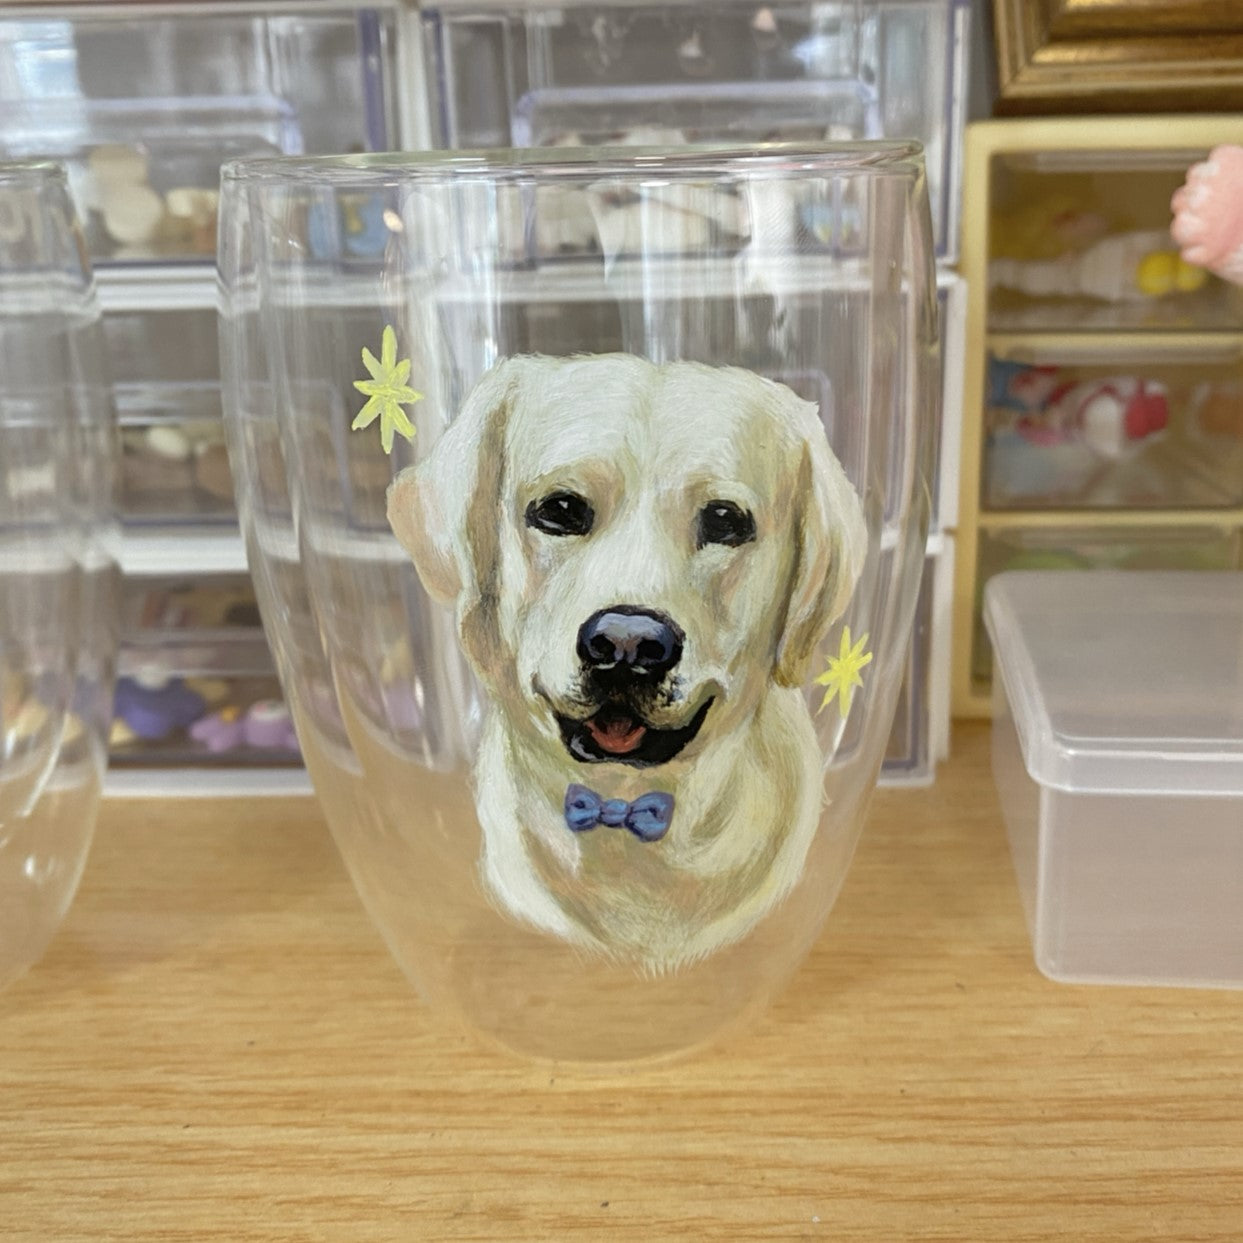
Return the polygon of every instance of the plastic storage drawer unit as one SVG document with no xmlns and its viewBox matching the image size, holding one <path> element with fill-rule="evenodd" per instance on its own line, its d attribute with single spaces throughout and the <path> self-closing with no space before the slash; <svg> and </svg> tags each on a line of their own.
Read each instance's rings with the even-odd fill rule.
<svg viewBox="0 0 1243 1243">
<path fill-rule="evenodd" d="M 600 4 L 584 0 L 431 0 L 420 7 L 427 67 L 430 139 L 447 148 L 719 142 L 746 144 L 764 141 L 883 138 L 918 138 L 926 149 L 931 204 L 939 254 L 952 259 L 957 230 L 960 153 L 965 99 L 968 5 L 965 0 L 798 0 L 792 3 L 621 0 Z"/>
<path fill-rule="evenodd" d="M 1037 963 L 1048 977 L 1061 981 L 1243 987 L 1243 574 L 1229 573 L 1032 571 L 1004 573 L 987 585 L 985 614 L 995 651 L 993 766 Z"/>
</svg>

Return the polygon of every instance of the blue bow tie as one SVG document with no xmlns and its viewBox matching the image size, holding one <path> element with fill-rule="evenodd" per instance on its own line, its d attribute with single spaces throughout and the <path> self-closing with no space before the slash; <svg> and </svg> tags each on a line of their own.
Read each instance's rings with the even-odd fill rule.
<svg viewBox="0 0 1243 1243">
<path fill-rule="evenodd" d="M 573 832 L 583 832 L 602 824 L 609 827 L 623 827 L 645 842 L 654 842 L 663 837 L 670 825 L 674 807 L 674 796 L 664 792 L 654 791 L 643 795 L 629 803 L 622 799 L 603 800 L 597 793 L 582 785 L 572 784 L 567 787 L 564 809 L 566 824 Z"/>
</svg>

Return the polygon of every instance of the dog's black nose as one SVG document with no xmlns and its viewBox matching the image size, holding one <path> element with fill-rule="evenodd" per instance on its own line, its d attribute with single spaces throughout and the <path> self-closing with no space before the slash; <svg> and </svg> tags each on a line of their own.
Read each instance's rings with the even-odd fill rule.
<svg viewBox="0 0 1243 1243">
<path fill-rule="evenodd" d="M 619 605 L 593 614 L 580 628 L 577 646 L 578 654 L 583 663 L 597 673 L 615 672 L 654 679 L 661 677 L 679 662 L 682 653 L 683 633 L 671 619 L 654 611 L 626 605 Z"/>
</svg>

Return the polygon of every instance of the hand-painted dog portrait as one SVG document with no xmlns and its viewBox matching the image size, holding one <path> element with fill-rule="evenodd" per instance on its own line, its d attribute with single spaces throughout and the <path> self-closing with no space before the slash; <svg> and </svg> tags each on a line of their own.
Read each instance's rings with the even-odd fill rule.
<svg viewBox="0 0 1243 1243">
<path fill-rule="evenodd" d="M 744 935 L 797 882 L 822 809 L 822 757 L 803 690 L 818 643 L 849 602 L 866 553 L 861 501 L 830 449 L 815 407 L 784 386 L 742 369 L 678 362 L 661 365 L 620 354 L 566 358 L 512 357 L 488 372 L 423 462 L 402 472 L 389 489 L 388 519 L 432 597 L 455 608 L 461 644 L 491 701 L 474 773 L 486 886 L 504 911 L 558 936 L 658 972 L 691 962 Z"/>
</svg>

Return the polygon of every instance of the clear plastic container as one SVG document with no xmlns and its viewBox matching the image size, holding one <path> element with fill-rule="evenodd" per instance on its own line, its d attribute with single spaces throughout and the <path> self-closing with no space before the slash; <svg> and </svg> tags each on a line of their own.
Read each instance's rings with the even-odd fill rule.
<svg viewBox="0 0 1243 1243">
<path fill-rule="evenodd" d="M 1182 263 L 1169 233 L 1171 195 L 1182 182 L 1189 164 L 1206 156 L 1204 149 L 1162 149 L 1155 134 L 1153 146 L 1147 150 L 1102 148 L 1050 149 L 992 156 L 988 268 L 988 324 L 992 331 L 1076 330 L 1237 328 L 1243 324 L 1243 292 L 1200 269 Z"/>
<path fill-rule="evenodd" d="M 992 509 L 1084 508 L 1088 509 L 1141 508 L 1187 509 L 1233 507 L 1243 503 L 1243 352 L 1237 339 L 1206 337 L 1121 340 L 1088 336 L 1044 342 L 1035 337 L 994 349 L 987 358 L 983 504 Z"/>
<path fill-rule="evenodd" d="M 448 148 L 646 143 L 801 141 L 879 137 L 917 139 L 925 145 L 937 252 L 948 256 L 956 244 L 960 150 L 965 92 L 968 6 L 965 0 L 858 0 L 765 4 L 745 0 L 713 5 L 691 0 L 668 4 L 513 3 L 502 0 L 443 0 L 421 6 L 433 141 Z"/>
<path fill-rule="evenodd" d="M 227 159 L 253 154 L 382 149 L 397 145 L 395 77 L 397 6 L 264 5 L 245 3 L 183 11 L 177 6 L 136 4 L 0 9 L 0 157 L 45 156 L 65 160 L 96 262 L 209 260 L 214 254 L 219 167 Z"/>
<path fill-rule="evenodd" d="M 763 1007 L 809 946 L 842 883 L 892 724 L 925 550 L 935 374 L 933 268 L 921 157 L 914 147 L 897 143 L 727 149 L 537 150 L 245 163 L 225 171 L 222 240 L 224 398 L 243 526 L 262 608 L 316 789 L 361 897 L 405 971 L 432 1003 L 503 1044 L 538 1056 L 599 1061 L 666 1055 L 698 1044 Z M 715 228 L 669 237 L 667 208 L 729 199 L 790 219 L 798 202 L 868 204 L 849 247 L 835 252 L 777 230 L 749 251 Z M 383 250 L 334 258 L 304 244 L 300 210 L 375 197 L 390 234 Z M 552 258 L 497 243 L 527 234 L 549 189 L 568 210 L 596 220 L 595 247 Z M 622 244 L 610 245 L 611 215 L 591 213 L 603 200 L 634 205 Z M 786 333 L 781 381 L 762 373 L 774 327 Z M 265 445 L 280 450 L 288 494 L 265 482 Z M 856 745 L 838 753 L 849 722 Z"/>
<path fill-rule="evenodd" d="M 120 501 L 123 520 L 133 524 L 234 522 L 236 513 L 221 419 L 216 314 L 214 308 L 161 309 L 109 310 L 104 317 L 122 447 Z"/>
<path fill-rule="evenodd" d="M 1058 981 L 1243 987 L 1243 601 L 1241 574 L 1028 572 L 1002 575 L 988 586 L 985 617 L 997 656 L 993 722 L 993 767 L 1037 964 L 1045 974 Z"/>
<path fill-rule="evenodd" d="M 302 762 L 291 719 L 284 705 L 271 655 L 261 631 L 242 627 L 195 630 L 132 629 L 122 638 L 110 741 L 110 763 L 115 767 L 297 766 Z"/>
</svg>

